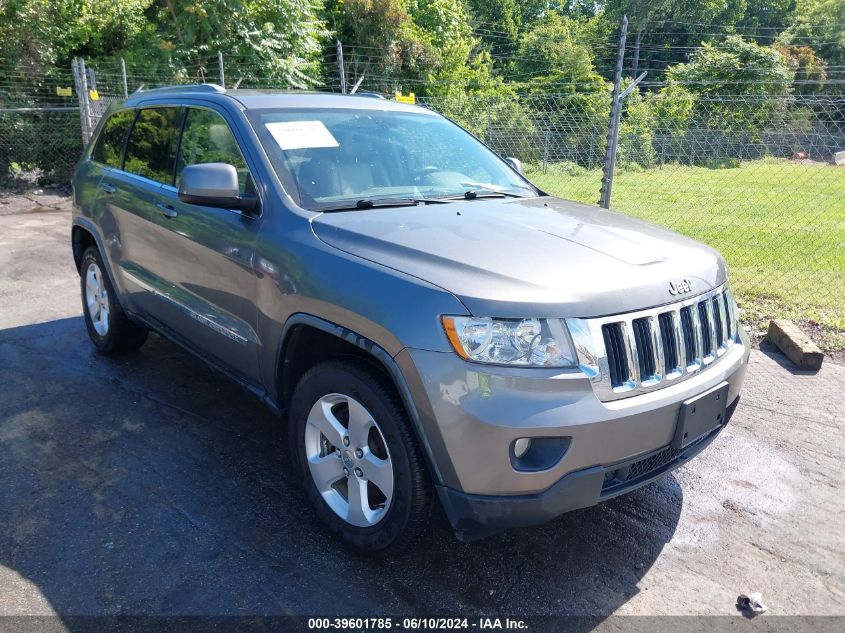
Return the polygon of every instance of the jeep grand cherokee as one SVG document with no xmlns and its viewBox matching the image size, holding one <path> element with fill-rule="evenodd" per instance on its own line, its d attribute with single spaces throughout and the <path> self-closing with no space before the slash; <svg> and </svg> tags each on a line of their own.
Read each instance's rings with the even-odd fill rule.
<svg viewBox="0 0 845 633">
<path fill-rule="evenodd" d="M 514 159 L 502 159 L 462 128 L 428 109 L 366 96 L 265 93 L 204 85 L 141 91 L 105 115 L 74 174 L 73 254 L 80 274 L 85 323 L 94 346 L 106 355 L 139 349 L 151 329 L 172 340 L 246 387 L 286 418 L 291 458 L 318 517 L 346 543 L 366 551 L 382 551 L 408 544 L 426 528 L 434 500 L 439 500 L 460 539 L 471 540 L 504 528 L 537 524 L 572 509 L 588 506 L 644 485 L 699 453 L 727 424 L 739 398 L 750 350 L 738 322 L 724 261 L 713 249 L 667 230 L 611 212 L 549 196 L 527 181 Z"/>
</svg>

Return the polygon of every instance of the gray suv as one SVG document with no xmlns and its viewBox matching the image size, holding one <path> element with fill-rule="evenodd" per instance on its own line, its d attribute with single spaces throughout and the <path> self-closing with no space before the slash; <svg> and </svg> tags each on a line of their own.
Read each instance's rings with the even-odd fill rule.
<svg viewBox="0 0 845 633">
<path fill-rule="evenodd" d="M 428 109 L 367 96 L 240 91 L 204 85 L 142 91 L 106 114 L 75 172 L 72 250 L 80 274 L 85 323 L 94 346 L 104 354 L 127 353 L 142 346 L 150 329 L 178 343 L 255 394 L 287 419 L 290 459 L 319 518 L 347 544 L 379 553 L 410 543 L 425 529 L 437 499 L 460 539 L 470 540 L 510 527 L 534 525 L 640 487 L 697 455 L 726 426 L 737 404 L 750 352 L 729 287 L 725 262 L 713 249 L 667 230 L 591 206 L 550 197 L 523 177 L 518 161 L 502 159 L 462 128 Z"/>
</svg>

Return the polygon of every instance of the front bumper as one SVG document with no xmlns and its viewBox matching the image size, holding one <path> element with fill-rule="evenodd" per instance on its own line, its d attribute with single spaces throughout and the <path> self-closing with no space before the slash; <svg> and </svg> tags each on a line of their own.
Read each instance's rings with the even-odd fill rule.
<svg viewBox="0 0 845 633">
<path fill-rule="evenodd" d="M 405 349 L 396 358 L 415 402 L 443 505 L 459 536 L 469 539 L 504 528 L 541 523 L 566 511 L 588 506 L 644 484 L 687 461 L 712 441 L 718 431 L 675 454 L 664 453 L 656 467 L 631 480 L 606 479 L 606 474 L 616 472 L 627 466 L 659 455 L 671 445 L 682 403 L 724 382 L 728 382 L 728 403 L 735 407 L 745 374 L 750 349 L 744 337 L 716 364 L 682 382 L 658 390 L 610 402 L 602 402 L 595 394 L 588 378 L 578 370 L 554 370 L 495 367 L 465 362 L 454 354 Z M 565 448 L 555 463 L 540 469 L 521 469 L 514 463 L 512 449 L 516 438 L 559 438 Z"/>
<path fill-rule="evenodd" d="M 725 426 L 723 425 L 681 450 L 676 450 L 668 446 L 625 463 L 606 466 L 596 466 L 567 474 L 544 492 L 528 495 L 497 496 L 468 494 L 443 486 L 437 487 L 441 501 L 459 539 L 466 542 L 479 539 L 505 529 L 538 525 L 567 512 L 593 505 L 644 486 L 693 458 L 712 442 Z M 738 396 L 728 408 L 725 423 L 729 422 L 739 401 Z M 621 478 L 616 475 L 621 471 L 625 473 Z"/>
</svg>

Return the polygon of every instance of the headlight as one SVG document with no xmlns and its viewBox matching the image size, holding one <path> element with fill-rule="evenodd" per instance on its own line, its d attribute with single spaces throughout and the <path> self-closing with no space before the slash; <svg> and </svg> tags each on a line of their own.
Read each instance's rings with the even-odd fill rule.
<svg viewBox="0 0 845 633">
<path fill-rule="evenodd" d="M 576 364 L 570 337 L 562 319 L 502 319 L 450 316 L 442 316 L 442 322 L 449 340 L 458 355 L 467 360 L 484 363 L 520 366 L 553 367 L 570 367 Z"/>
</svg>

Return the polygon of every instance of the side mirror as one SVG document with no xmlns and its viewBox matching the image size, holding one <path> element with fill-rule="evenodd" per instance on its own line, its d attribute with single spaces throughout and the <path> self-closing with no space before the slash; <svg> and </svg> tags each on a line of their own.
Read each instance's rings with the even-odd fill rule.
<svg viewBox="0 0 845 633">
<path fill-rule="evenodd" d="M 203 163 L 187 166 L 183 169 L 180 180 L 178 195 L 180 200 L 186 203 L 212 207 L 238 210 L 248 213 L 254 212 L 259 204 L 256 196 L 240 196 L 239 189 L 238 175 L 234 166 L 226 163 Z"/>
<path fill-rule="evenodd" d="M 512 157 L 508 157 L 504 159 L 514 170 L 520 174 L 523 174 L 523 169 L 521 161 L 519 159 Z"/>
</svg>

